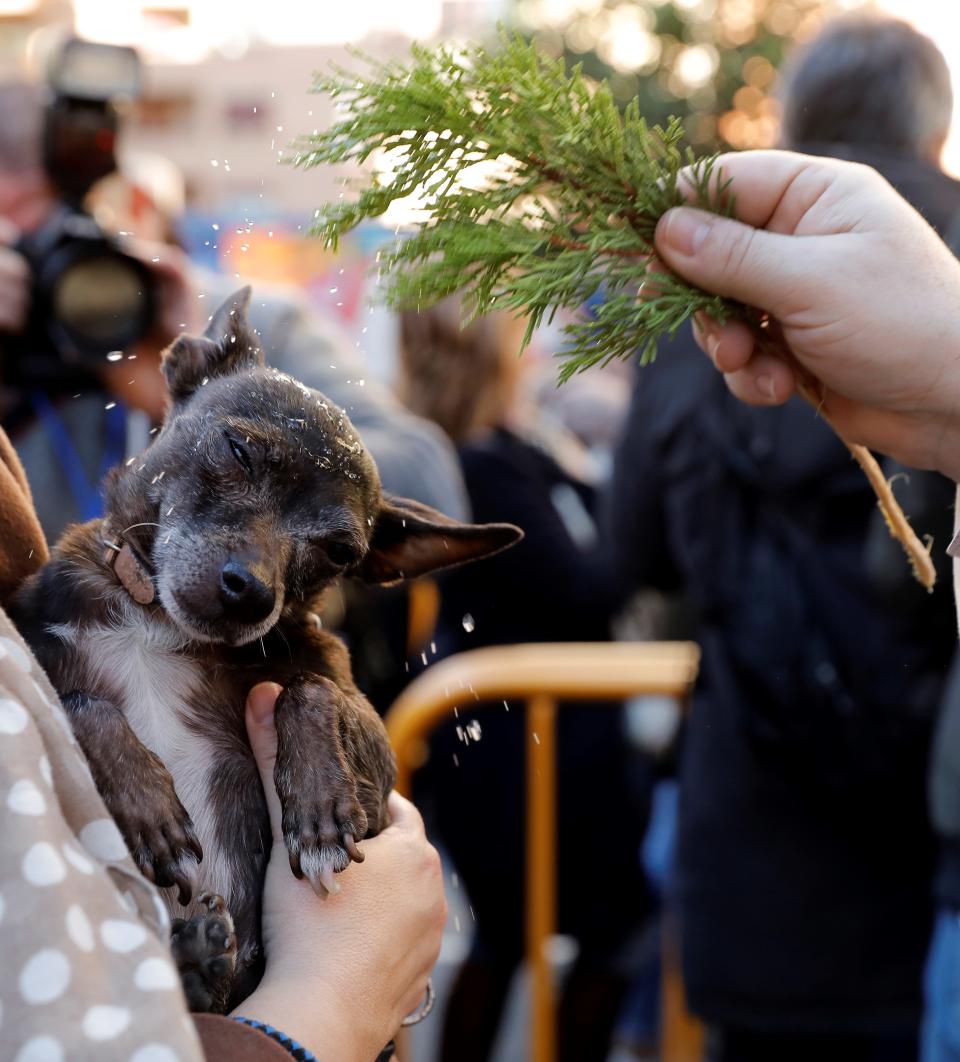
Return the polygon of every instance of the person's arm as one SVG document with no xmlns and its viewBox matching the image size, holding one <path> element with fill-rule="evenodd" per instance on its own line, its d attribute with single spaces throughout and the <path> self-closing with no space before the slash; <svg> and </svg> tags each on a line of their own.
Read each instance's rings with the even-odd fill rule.
<svg viewBox="0 0 960 1062">
<path fill-rule="evenodd" d="M 68 736 L 61 711 L 28 676 L 38 666 L 0 613 L 0 791 L 7 795 L 0 816 L 0 866 L 4 879 L 3 902 L 11 917 L 0 919 L 0 948 L 4 956 L 0 990 L 9 1003 L 4 1016 L 4 1044 L 18 1048 L 43 1037 L 95 1053 L 109 1049 L 128 1057 L 148 1045 L 174 1053 L 185 1062 L 249 1059 L 276 1062 L 291 1055 L 260 1030 L 216 1016 L 196 1017 L 203 1053 L 194 1038 L 166 939 L 129 907 L 125 892 L 143 894 L 152 913 L 160 899 L 126 859 L 106 866 L 98 855 L 120 857 L 122 846 Z M 268 965 L 262 983 L 239 1011 L 301 1042 L 323 1062 L 372 1062 L 398 1029 L 404 1016 L 418 1007 L 438 952 L 446 913 L 437 852 L 427 842 L 416 809 L 398 796 L 391 798 L 392 825 L 378 837 L 364 842 L 365 865 L 343 873 L 343 893 L 325 903 L 291 873 L 280 830 L 280 811 L 271 771 L 277 742 L 271 714 L 278 687 L 261 686 L 251 695 L 247 723 L 269 802 L 276 844 L 265 884 L 263 926 Z"/>
<path fill-rule="evenodd" d="M 781 404 L 797 388 L 797 364 L 824 386 L 822 412 L 845 439 L 879 450 L 913 467 L 938 470 L 956 482 L 960 472 L 960 265 L 928 224 L 874 170 L 855 164 L 773 150 L 722 156 L 717 167 L 735 195 L 735 220 L 684 207 L 668 211 L 657 226 L 656 251 L 665 264 L 693 283 L 771 314 L 776 345 L 760 347 L 756 332 L 739 320 L 722 325 L 704 318 L 699 340 L 738 397 L 753 404 Z"/>
<path fill-rule="evenodd" d="M 339 875 L 343 891 L 320 902 L 308 883 L 292 875 L 281 829 L 281 810 L 273 779 L 276 745 L 273 711 L 279 687 L 265 683 L 252 691 L 247 704 L 247 727 L 268 802 L 274 841 L 266 879 L 263 909 L 263 934 L 267 963 L 264 978 L 253 994 L 238 1007 L 237 1015 L 276 1027 L 311 1051 L 323 1062 L 372 1062 L 398 1029 L 404 1017 L 417 1009 L 424 997 L 427 981 L 438 956 L 446 912 L 439 856 L 426 839 L 421 818 L 413 805 L 394 793 L 390 799 L 391 825 L 377 837 L 362 842 L 363 865 L 352 865 Z"/>
</svg>

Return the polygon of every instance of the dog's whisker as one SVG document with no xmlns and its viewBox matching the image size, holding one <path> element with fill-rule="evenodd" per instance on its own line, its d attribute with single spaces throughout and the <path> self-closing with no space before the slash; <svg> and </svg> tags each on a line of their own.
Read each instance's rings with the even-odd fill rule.
<svg viewBox="0 0 960 1062">
<path fill-rule="evenodd" d="M 122 535 L 133 529 L 140 527 L 147 526 L 161 527 L 160 523 L 150 522 L 142 522 L 140 523 L 136 523 L 125 528 L 120 534 Z"/>
<path fill-rule="evenodd" d="M 287 648 L 291 663 L 293 660 L 293 654 L 288 640 L 278 624 L 274 629 L 280 636 Z"/>
</svg>

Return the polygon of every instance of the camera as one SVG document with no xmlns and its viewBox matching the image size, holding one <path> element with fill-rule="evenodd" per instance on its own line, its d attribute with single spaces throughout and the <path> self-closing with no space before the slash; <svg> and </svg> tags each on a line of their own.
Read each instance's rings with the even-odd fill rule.
<svg viewBox="0 0 960 1062">
<path fill-rule="evenodd" d="M 71 39 L 64 43 L 49 68 L 50 97 L 44 109 L 43 164 L 60 202 L 44 225 L 21 238 L 16 248 L 28 261 L 34 278 L 29 316 L 24 333 L 4 344 L 4 380 L 9 386 L 53 391 L 74 390 L 96 382 L 91 370 L 102 364 L 106 353 L 127 347 L 151 331 L 156 317 L 155 281 L 145 264 L 125 253 L 84 208 L 84 201 L 93 184 L 117 170 L 115 147 L 119 122 L 118 103 L 140 95 L 141 65 L 135 49 Z"/>
</svg>

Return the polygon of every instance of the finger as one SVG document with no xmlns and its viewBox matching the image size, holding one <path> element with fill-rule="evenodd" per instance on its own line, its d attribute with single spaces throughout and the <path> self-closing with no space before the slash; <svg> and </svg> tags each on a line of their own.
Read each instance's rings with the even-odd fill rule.
<svg viewBox="0 0 960 1062">
<path fill-rule="evenodd" d="M 274 843 L 282 843 L 282 811 L 273 776 L 277 753 L 277 740 L 274 718 L 276 701 L 283 688 L 274 683 L 260 683 L 251 690 L 247 697 L 246 710 L 246 723 L 248 735 L 260 775 L 264 793 L 268 807 Z"/>
<path fill-rule="evenodd" d="M 730 390 L 741 400 L 752 405 L 768 406 L 784 404 L 794 392 L 796 385 L 795 373 L 790 366 L 777 357 L 767 354 L 755 354 L 744 368 L 726 375 L 725 379 Z"/>
<path fill-rule="evenodd" d="M 393 790 L 388 796 L 387 805 L 390 821 L 389 829 L 393 829 L 425 836 L 425 831 L 422 817 L 414 804 Z"/>
<path fill-rule="evenodd" d="M 697 341 L 702 350 L 709 356 L 718 370 L 724 373 L 735 372 L 745 367 L 753 355 L 755 347 L 755 336 L 752 330 L 746 323 L 739 321 L 730 321 L 722 324 L 707 317 L 698 330 Z"/>
<path fill-rule="evenodd" d="M 721 154 L 713 167 L 713 189 L 729 181 L 734 203 L 734 215 L 740 220 L 753 227 L 766 227 L 777 212 L 786 194 L 794 183 L 802 178 L 821 187 L 843 176 L 845 166 L 834 161 L 785 151 L 768 150 Z M 678 187 L 682 194 L 691 202 L 697 202 L 696 184 L 692 179 L 692 171 L 688 168 L 682 172 Z"/>
<path fill-rule="evenodd" d="M 668 210 L 658 222 L 655 238 L 658 254 L 669 267 L 692 283 L 712 293 L 735 299 L 779 316 L 798 287 L 798 262 L 804 258 L 797 253 L 796 238 L 768 232 L 706 211 L 682 207 Z"/>
</svg>

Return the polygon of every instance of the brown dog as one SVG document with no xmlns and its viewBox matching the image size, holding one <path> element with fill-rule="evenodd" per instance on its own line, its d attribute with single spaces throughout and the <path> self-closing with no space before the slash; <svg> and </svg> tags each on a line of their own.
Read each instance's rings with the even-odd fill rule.
<svg viewBox="0 0 960 1062">
<path fill-rule="evenodd" d="M 341 574 L 385 584 L 494 553 L 518 540 L 521 532 L 509 525 L 466 526 L 412 501 L 384 498 L 375 466 L 344 413 L 318 393 L 267 367 L 246 317 L 249 289 L 242 290 L 217 311 L 203 337 L 181 337 L 166 351 L 162 367 L 174 403 L 153 446 L 107 478 L 105 519 L 69 529 L 44 568 L 24 586 L 11 611 L 60 693 L 101 793 L 143 873 L 163 889 L 175 919 L 173 945 L 192 1009 L 222 1011 L 249 992 L 261 972 L 259 911 L 270 833 L 268 814 L 244 726 L 244 702 L 251 686 L 267 679 L 285 687 L 277 705 L 278 756 L 275 776 L 292 870 L 323 895 L 338 888 L 334 874 L 362 856 L 356 842 L 385 826 L 385 800 L 395 780 L 395 762 L 379 717 L 354 684 L 344 644 L 322 629 L 311 605 Z"/>
</svg>

